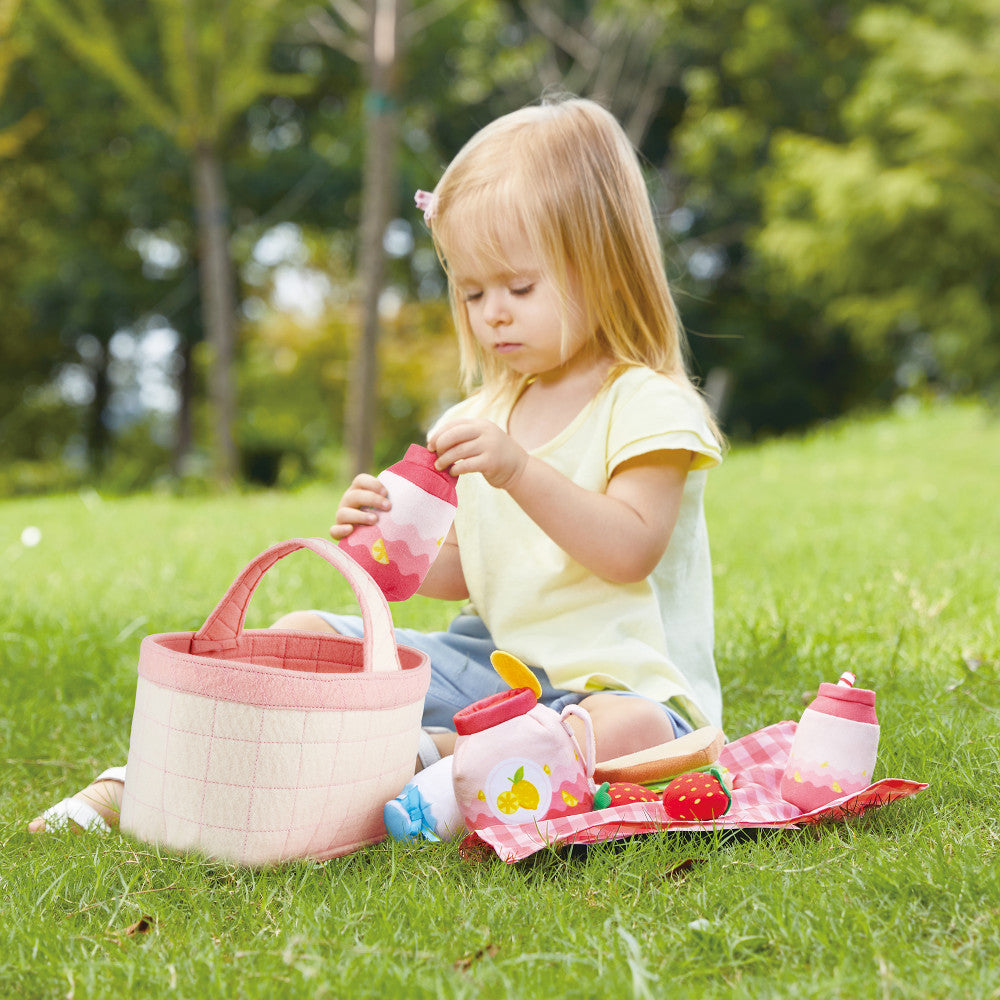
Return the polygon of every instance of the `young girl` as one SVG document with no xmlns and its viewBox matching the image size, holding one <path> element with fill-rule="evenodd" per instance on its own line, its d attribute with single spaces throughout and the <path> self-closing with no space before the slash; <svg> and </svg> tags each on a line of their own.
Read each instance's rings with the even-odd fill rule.
<svg viewBox="0 0 1000 1000">
<path fill-rule="evenodd" d="M 429 652 L 433 674 L 423 724 L 435 733 L 422 743 L 422 765 L 453 748 L 452 717 L 459 709 L 507 687 L 490 666 L 489 653 L 502 648 L 529 664 L 542 682 L 542 702 L 556 709 L 576 702 L 591 713 L 599 760 L 658 744 L 705 724 L 721 725 L 721 695 L 713 658 L 713 609 L 708 541 L 702 503 L 707 470 L 720 462 L 720 440 L 706 407 L 685 372 L 682 333 L 668 287 L 649 200 L 635 152 L 614 118 L 592 101 L 564 98 L 508 114 L 478 132 L 457 155 L 431 195 L 418 196 L 448 278 L 468 398 L 447 412 L 428 435 L 438 466 L 459 478 L 455 525 L 419 591 L 426 596 L 472 602 L 444 634 L 399 629 L 399 641 Z M 385 489 L 373 476 L 355 478 L 341 500 L 330 535 L 338 541 L 390 508 Z M 360 633 L 359 619 L 315 611 L 285 615 L 275 627 Z M 106 796 L 121 797 L 116 775 L 83 793 L 107 819 Z"/>
<path fill-rule="evenodd" d="M 714 664 L 711 576 L 702 498 L 707 469 L 720 461 L 719 435 L 684 369 L 682 335 L 666 280 L 649 200 L 635 153 L 617 122 L 593 101 L 565 99 L 509 114 L 481 130 L 458 154 L 431 195 L 418 195 L 447 274 L 469 398 L 447 412 L 428 435 L 438 466 L 458 477 L 458 508 L 454 528 L 419 592 L 445 599 L 470 599 L 475 613 L 460 615 L 447 632 L 428 635 L 400 629 L 400 641 L 429 652 L 434 673 L 424 712 L 424 725 L 450 728 L 454 712 L 505 687 L 489 665 L 489 653 L 499 646 L 537 669 L 545 702 L 557 708 L 575 701 L 592 713 L 599 759 L 657 744 L 705 723 L 721 724 L 721 696 Z M 373 523 L 390 505 L 380 481 L 362 474 L 344 494 L 331 535 L 342 540 L 358 525 Z M 358 620 L 321 612 L 297 612 L 276 623 L 282 627 L 324 627 L 359 635 Z M 436 737 L 440 749 L 449 750 L 454 734 Z"/>
</svg>

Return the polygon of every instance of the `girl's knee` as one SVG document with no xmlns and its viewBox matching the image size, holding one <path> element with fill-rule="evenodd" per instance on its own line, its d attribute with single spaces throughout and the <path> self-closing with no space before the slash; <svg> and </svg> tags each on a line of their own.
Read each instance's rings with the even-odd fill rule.
<svg viewBox="0 0 1000 1000">
<path fill-rule="evenodd" d="M 674 729 L 669 717 L 660 704 L 644 698 L 630 697 L 606 692 L 588 696 L 580 702 L 580 707 L 586 709 L 591 716 L 595 739 L 597 760 L 602 761 L 643 750 L 669 741 L 674 738 Z"/>
<path fill-rule="evenodd" d="M 307 631 L 332 632 L 336 631 L 325 619 L 311 611 L 294 611 L 284 615 L 273 623 L 270 627 L 277 629 Z"/>
</svg>

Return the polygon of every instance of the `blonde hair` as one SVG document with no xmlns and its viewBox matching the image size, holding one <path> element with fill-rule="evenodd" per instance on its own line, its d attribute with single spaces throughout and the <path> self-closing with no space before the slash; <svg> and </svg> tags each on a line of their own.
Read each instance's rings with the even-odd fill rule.
<svg viewBox="0 0 1000 1000">
<path fill-rule="evenodd" d="M 663 258 L 646 186 L 635 151 L 615 117 L 593 101 L 565 96 L 526 107 L 495 120 L 472 137 L 451 162 L 434 190 L 431 228 L 437 250 L 448 275 L 452 308 L 459 336 L 463 382 L 467 392 L 479 385 L 499 391 L 517 388 L 524 379 L 481 350 L 471 330 L 465 305 L 448 269 L 449 251 L 464 251 L 502 262 L 503 238 L 518 230 L 524 234 L 568 308 L 571 273 L 582 292 L 587 322 L 592 325 L 598 348 L 615 360 L 616 367 L 645 366 L 691 386 L 685 367 L 685 338 L 665 274 Z"/>
</svg>

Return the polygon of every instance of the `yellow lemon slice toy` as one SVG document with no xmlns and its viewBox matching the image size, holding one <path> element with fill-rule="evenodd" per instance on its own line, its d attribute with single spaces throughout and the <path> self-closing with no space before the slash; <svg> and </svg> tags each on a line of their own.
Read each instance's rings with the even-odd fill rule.
<svg viewBox="0 0 1000 1000">
<path fill-rule="evenodd" d="M 524 663 L 514 656 L 501 650 L 496 650 L 491 655 L 491 664 L 500 677 L 512 688 L 528 688 L 539 698 L 542 692 L 540 683 L 537 677 Z"/>
</svg>

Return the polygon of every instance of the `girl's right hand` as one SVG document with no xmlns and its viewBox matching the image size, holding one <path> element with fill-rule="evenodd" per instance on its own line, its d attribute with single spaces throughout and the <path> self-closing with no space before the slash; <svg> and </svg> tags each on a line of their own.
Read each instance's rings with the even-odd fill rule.
<svg viewBox="0 0 1000 1000">
<path fill-rule="evenodd" d="M 378 519 L 378 512 L 389 510 L 391 506 L 386 487 L 374 476 L 367 474 L 360 474 L 352 482 L 340 500 L 336 516 L 336 521 L 329 531 L 331 538 L 338 541 L 348 536 L 357 525 L 373 525 Z"/>
</svg>

